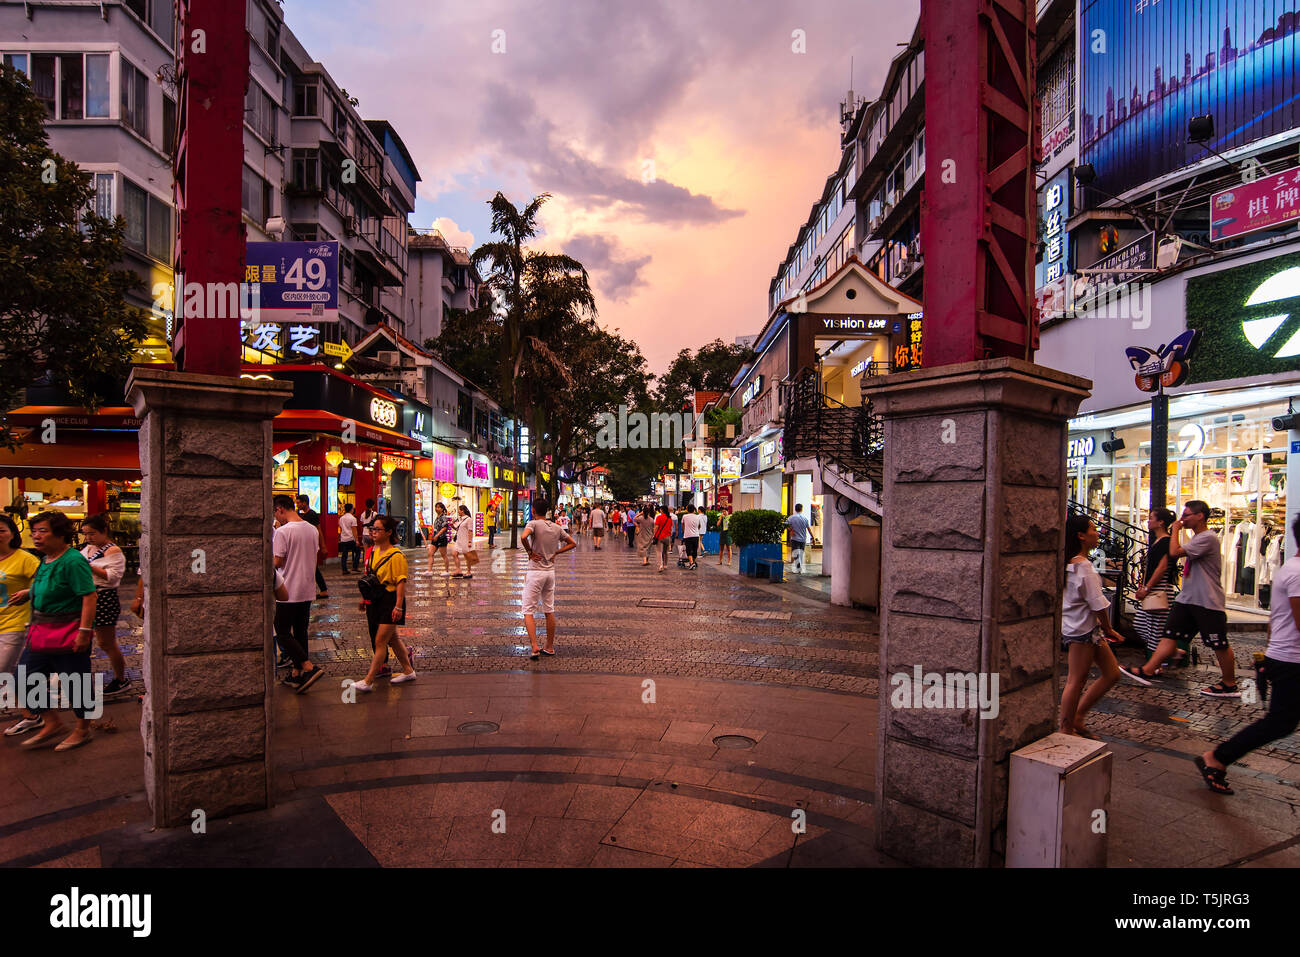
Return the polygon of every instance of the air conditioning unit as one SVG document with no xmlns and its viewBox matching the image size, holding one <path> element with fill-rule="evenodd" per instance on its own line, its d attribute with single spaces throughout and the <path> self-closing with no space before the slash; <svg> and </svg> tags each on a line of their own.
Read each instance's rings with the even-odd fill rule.
<svg viewBox="0 0 1300 957">
<path fill-rule="evenodd" d="M 377 351 L 376 356 L 377 360 L 385 364 L 392 366 L 397 366 L 400 361 L 400 351 Z"/>
<path fill-rule="evenodd" d="M 873 233 L 879 226 L 883 218 L 880 214 L 870 219 L 868 231 Z"/>
<path fill-rule="evenodd" d="M 892 202 L 895 206 L 901 203 L 904 193 L 903 189 L 895 189 Z"/>
<path fill-rule="evenodd" d="M 351 218 L 344 221 L 343 230 L 345 237 L 357 237 L 359 230 L 356 220 Z"/>
</svg>

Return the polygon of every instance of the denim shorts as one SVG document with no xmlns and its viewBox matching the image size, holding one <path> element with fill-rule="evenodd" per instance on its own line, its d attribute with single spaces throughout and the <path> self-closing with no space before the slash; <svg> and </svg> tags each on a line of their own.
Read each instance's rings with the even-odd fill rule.
<svg viewBox="0 0 1300 957">
<path fill-rule="evenodd" d="M 1092 632 L 1076 636 L 1063 635 L 1061 642 L 1061 650 L 1066 652 L 1071 644 L 1077 644 L 1090 643 L 1095 645 L 1099 645 L 1103 643 L 1104 639 L 1099 629 Z"/>
</svg>

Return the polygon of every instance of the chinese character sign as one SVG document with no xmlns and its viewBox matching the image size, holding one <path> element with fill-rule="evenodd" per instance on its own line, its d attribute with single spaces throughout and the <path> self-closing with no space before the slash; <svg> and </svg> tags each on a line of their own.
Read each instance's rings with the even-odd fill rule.
<svg viewBox="0 0 1300 957">
<path fill-rule="evenodd" d="M 312 242 L 247 243 L 245 282 L 259 284 L 259 301 L 262 317 L 274 321 L 300 323 L 338 322 L 338 241 Z"/>
<path fill-rule="evenodd" d="M 1211 198 L 1210 213 L 1210 236 L 1212 241 L 1227 240 L 1246 233 L 1275 227 L 1295 221 L 1300 215 L 1300 166 L 1275 175 L 1258 179 L 1254 182 L 1240 184 L 1231 189 L 1216 194 Z"/>
</svg>

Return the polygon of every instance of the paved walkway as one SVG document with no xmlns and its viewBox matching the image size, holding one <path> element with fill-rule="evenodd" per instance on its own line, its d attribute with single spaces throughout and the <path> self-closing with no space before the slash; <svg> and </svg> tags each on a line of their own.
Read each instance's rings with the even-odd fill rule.
<svg viewBox="0 0 1300 957">
<path fill-rule="evenodd" d="M 306 696 L 275 690 L 275 809 L 209 823 L 207 833 L 150 831 L 141 780 L 140 705 L 134 698 L 109 704 L 93 745 L 70 754 L 22 753 L 9 738 L 0 747 L 0 864 L 103 866 L 167 865 L 724 866 L 890 866 L 873 848 L 877 659 L 876 617 L 860 610 L 838 608 L 800 586 L 762 584 L 709 565 L 696 571 L 644 569 L 626 548 L 612 543 L 599 554 L 585 538 L 579 551 L 561 559 L 557 585 L 561 628 L 556 657 L 531 663 L 517 604 L 524 568 L 519 554 L 503 550 L 486 557 L 472 581 L 431 576 L 422 551 L 409 552 L 415 574 L 405 635 L 418 649 L 419 681 L 343 702 L 342 679 L 362 676 L 370 652 L 353 580 L 330 569 L 331 598 L 316 604 L 310 652 L 328 673 Z M 1116 753 L 1110 831 L 1111 865 L 1300 865 L 1296 788 L 1300 755 L 1294 737 L 1253 756 L 1231 776 L 1238 795 L 1224 799 L 1205 790 L 1187 757 L 1250 718 L 1259 706 L 1203 698 L 1195 690 L 1211 672 L 1194 672 L 1159 692 L 1123 684 L 1105 700 L 1093 723 Z M 122 622 L 132 678 L 138 678 L 139 623 Z M 1243 661 L 1262 634 L 1234 639 Z"/>
</svg>

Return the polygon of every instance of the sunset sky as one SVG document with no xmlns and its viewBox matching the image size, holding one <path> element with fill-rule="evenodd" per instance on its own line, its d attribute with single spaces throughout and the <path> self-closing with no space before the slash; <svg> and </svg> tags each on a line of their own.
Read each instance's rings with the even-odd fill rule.
<svg viewBox="0 0 1300 957">
<path fill-rule="evenodd" d="M 913 33 L 919 1 L 791 0 L 559 0 L 377 0 L 364 4 L 342 0 L 285 1 L 285 21 L 307 49 L 359 103 L 362 117 L 392 121 L 422 174 L 413 226 L 439 228 L 451 243 L 472 247 L 490 239 L 487 201 L 499 188 L 518 206 L 544 190 L 554 195 L 543 211 L 540 247 L 575 255 L 592 273 L 602 323 L 636 340 L 654 372 L 661 372 L 680 348 L 757 332 L 765 320 L 768 284 L 839 158 L 838 103 L 846 96 L 852 56 L 857 94 L 877 95 L 889 62 Z M 805 31 L 806 54 L 792 51 L 794 30 Z M 504 31 L 505 53 L 493 53 L 494 31 Z"/>
</svg>

